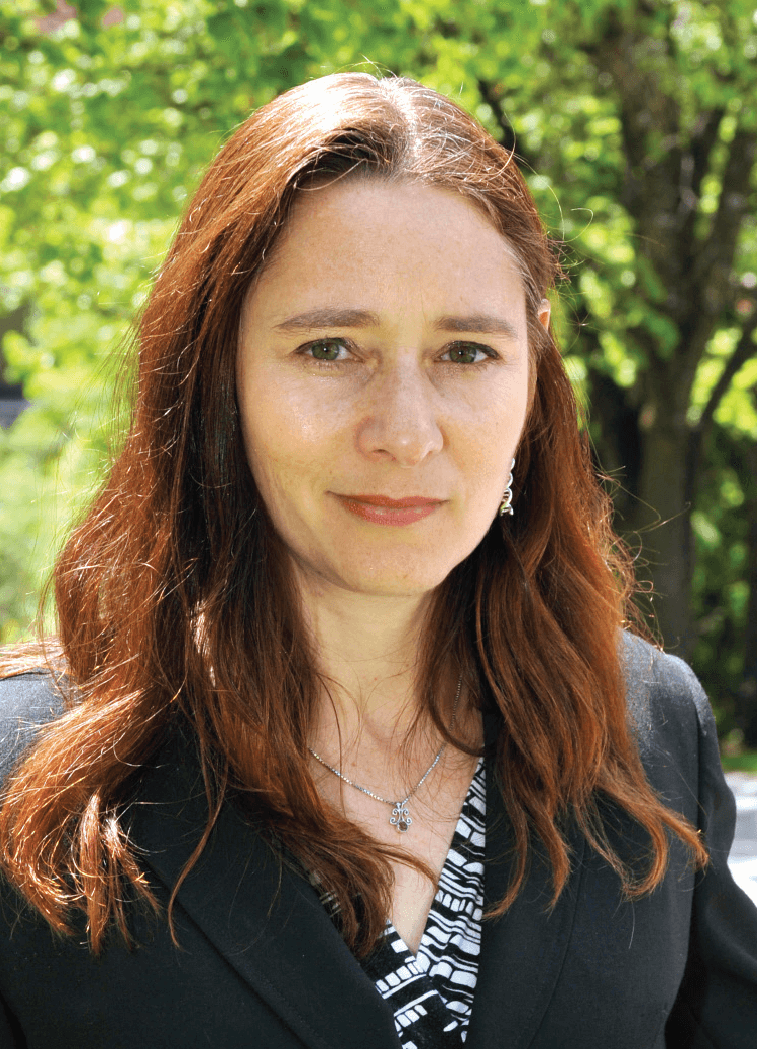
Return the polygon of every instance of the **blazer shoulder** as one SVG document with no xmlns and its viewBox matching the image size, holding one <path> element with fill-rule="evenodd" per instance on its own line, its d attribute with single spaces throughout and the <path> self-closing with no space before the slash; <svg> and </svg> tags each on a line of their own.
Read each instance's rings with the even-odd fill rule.
<svg viewBox="0 0 757 1049">
<path fill-rule="evenodd" d="M 11 771 L 25 750 L 34 742 L 39 728 L 61 716 L 65 709 L 63 697 L 49 671 L 42 669 L 27 671 L 0 680 L 0 782 Z"/>
<path fill-rule="evenodd" d="M 641 746 L 661 733 L 666 736 L 670 733 L 681 738 L 699 738 L 717 744 L 717 735 L 714 717 L 707 697 L 693 670 L 680 658 L 662 651 L 640 638 L 624 632 L 622 643 L 621 657 L 625 675 L 628 710 Z"/>
</svg>

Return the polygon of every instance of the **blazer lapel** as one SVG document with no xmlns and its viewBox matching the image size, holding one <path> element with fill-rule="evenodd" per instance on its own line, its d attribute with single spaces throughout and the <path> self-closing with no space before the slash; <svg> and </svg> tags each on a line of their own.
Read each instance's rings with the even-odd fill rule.
<svg viewBox="0 0 757 1049">
<path fill-rule="evenodd" d="M 483 920 L 478 975 L 466 1045 L 466 1049 L 523 1049 L 531 1045 L 547 1009 L 563 964 L 572 929 L 582 868 L 583 838 L 577 833 L 570 842 L 574 872 L 553 911 L 547 910 L 552 892 L 550 866 L 542 856 L 533 854 L 527 880 L 513 905 L 501 918 Z M 487 827 L 484 913 L 503 898 L 507 890 L 512 870 L 512 833 L 495 778 L 492 764 L 487 767 Z"/>
<path fill-rule="evenodd" d="M 267 845 L 231 804 L 225 804 L 206 848 L 176 897 L 186 913 L 250 986 L 290 1027 L 305 1045 L 317 1049 L 386 1049 L 399 1046 L 391 1012 L 340 937 L 311 886 L 293 870 L 282 868 Z M 160 881 L 171 890 L 202 832 L 208 811 L 194 748 L 185 741 L 175 739 L 161 755 L 161 764 L 145 773 L 133 812 L 131 832 L 136 845 Z"/>
</svg>

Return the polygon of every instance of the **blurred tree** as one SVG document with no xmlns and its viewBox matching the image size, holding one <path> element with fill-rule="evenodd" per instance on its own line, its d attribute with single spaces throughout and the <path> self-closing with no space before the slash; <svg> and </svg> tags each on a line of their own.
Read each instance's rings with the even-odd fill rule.
<svg viewBox="0 0 757 1049">
<path fill-rule="evenodd" d="M 757 436 L 757 417 L 748 391 L 757 383 L 754 168 L 757 139 L 755 19 L 751 4 L 678 3 L 637 0 L 633 3 L 562 4 L 541 37 L 550 72 L 534 108 L 532 83 L 523 98 L 513 96 L 502 77 L 479 84 L 506 136 L 513 133 L 505 112 L 518 114 L 524 151 L 536 170 L 550 174 L 563 210 L 591 209 L 592 219 L 577 239 L 585 259 L 571 297 L 578 329 L 576 349 L 586 367 L 594 424 L 592 430 L 603 466 L 622 479 L 628 493 L 617 498 L 621 531 L 644 538 L 642 550 L 655 591 L 654 607 L 661 634 L 682 656 L 694 657 L 701 624 L 691 589 L 696 573 L 695 543 L 708 555 L 721 509 L 737 511 L 741 534 L 726 551 L 719 543 L 720 563 L 709 562 L 708 583 L 719 591 L 718 609 L 728 608 L 732 635 L 724 650 L 710 650 L 705 671 L 728 694 L 750 656 L 733 629 L 738 622 L 743 637 L 755 635 L 755 603 L 748 600 L 749 577 L 743 552 L 755 509 L 751 456 Z M 750 743 L 757 744 L 757 698 L 748 686 L 739 689 L 739 714 Z M 699 484 L 707 465 L 716 468 L 718 487 L 709 486 L 710 506 L 700 500 Z M 712 442 L 716 421 L 729 434 L 729 442 Z M 729 456 L 716 456 L 727 443 Z"/>
<path fill-rule="evenodd" d="M 380 6 L 357 0 L 124 0 L 117 7 L 95 0 L 71 6 L 32 0 L 0 0 L 0 308 L 17 326 L 3 338 L 8 381 L 22 381 L 33 406 L 0 439 L 0 631 L 6 640 L 24 632 L 55 536 L 95 483 L 108 449 L 112 356 L 147 291 L 183 203 L 223 136 L 253 108 L 301 80 L 350 67 L 412 75 L 457 98 L 503 141 L 514 144 L 551 233 L 564 243 L 564 266 L 576 280 L 564 289 L 557 312 L 569 369 L 591 408 L 591 431 L 600 462 L 623 485 L 616 494 L 619 526 L 641 550 L 657 592 L 653 607 L 664 639 L 693 661 L 722 708 L 757 744 L 756 441 L 757 226 L 754 217 L 757 31 L 751 3 L 677 0 L 523 0 L 389 0 Z"/>
</svg>

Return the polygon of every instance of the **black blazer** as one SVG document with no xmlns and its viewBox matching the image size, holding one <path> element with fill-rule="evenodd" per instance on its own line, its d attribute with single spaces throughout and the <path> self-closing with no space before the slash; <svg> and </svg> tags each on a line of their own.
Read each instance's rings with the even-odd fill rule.
<svg viewBox="0 0 757 1049">
<path fill-rule="evenodd" d="M 634 904 L 621 901 L 616 874 L 574 834 L 573 874 L 554 911 L 545 911 L 550 892 L 548 868 L 537 855 L 525 887 L 506 917 L 483 924 L 479 973 L 466 1047 L 472 1049 L 751 1049 L 757 1048 L 757 910 L 732 880 L 726 862 L 735 824 L 735 805 L 721 773 L 713 716 L 695 677 L 684 664 L 637 641 L 626 642 L 629 706 L 648 776 L 659 792 L 705 832 L 713 860 L 704 875 L 687 870 L 682 849 L 674 843 L 668 876 L 653 894 Z M 44 922 L 25 911 L 5 885 L 0 914 L 0 986 L 6 1021 L 0 1020 L 0 1048 L 25 1045 L 29 1049 L 157 1049 L 161 1047 L 247 1049 L 398 1049 L 392 1014 L 337 933 L 309 883 L 285 866 L 283 871 L 252 826 L 227 803 L 204 855 L 179 892 L 175 913 L 179 947 L 174 946 L 165 924 L 135 909 L 132 926 L 140 945 L 128 951 L 115 934 L 98 958 L 87 951 L 83 928 L 72 941 L 53 937 Z M 178 731 L 142 775 L 128 817 L 150 881 L 163 904 L 205 821 L 205 800 L 192 743 Z M 5 775 L 28 738 L 28 726 L 53 717 L 60 707 L 43 674 L 30 674 L 0 683 L 0 774 Z M 510 872 L 508 819 L 490 774 L 488 800 L 485 893 L 490 904 L 503 896 Z M 643 847 L 643 836 L 621 812 L 609 814 L 613 839 L 630 856 Z"/>
</svg>

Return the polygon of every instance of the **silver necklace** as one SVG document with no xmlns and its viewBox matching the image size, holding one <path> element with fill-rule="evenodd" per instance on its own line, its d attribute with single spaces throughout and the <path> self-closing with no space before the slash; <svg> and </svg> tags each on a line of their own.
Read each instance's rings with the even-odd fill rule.
<svg viewBox="0 0 757 1049">
<path fill-rule="evenodd" d="M 417 792 L 440 761 L 448 742 L 444 741 L 431 764 L 413 789 L 400 801 L 386 799 L 350 780 L 337 769 L 329 764 L 310 747 L 308 749 L 311 755 L 324 767 L 348 785 L 368 796 L 382 803 L 392 807 L 392 815 L 388 822 L 401 833 L 407 832 L 413 821 L 406 804 Z M 457 687 L 450 726 L 450 732 L 455 723 L 462 684 L 462 674 Z"/>
</svg>

